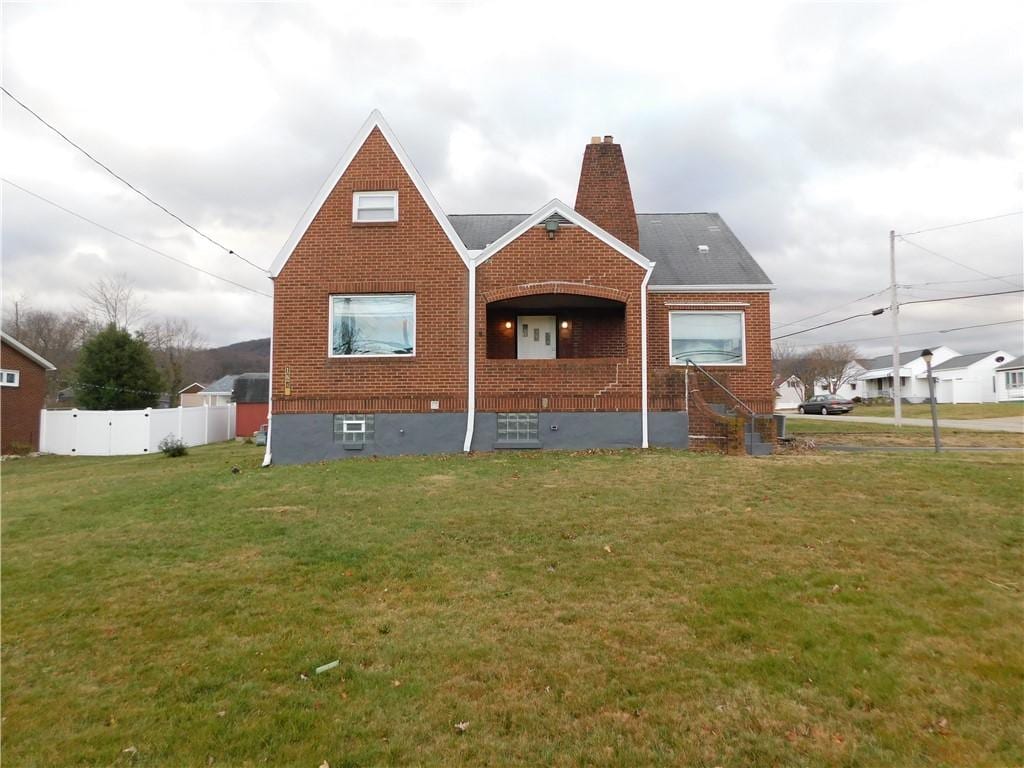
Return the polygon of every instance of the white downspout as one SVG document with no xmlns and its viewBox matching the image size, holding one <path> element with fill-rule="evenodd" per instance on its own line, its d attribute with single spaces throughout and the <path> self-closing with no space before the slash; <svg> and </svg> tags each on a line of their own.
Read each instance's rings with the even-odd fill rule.
<svg viewBox="0 0 1024 768">
<path fill-rule="evenodd" d="M 647 307 L 648 293 L 648 285 L 656 263 L 652 262 L 648 268 L 645 276 L 642 282 L 640 302 L 641 310 L 641 378 L 642 400 L 642 448 L 649 448 L 648 429 L 648 341 L 647 327 L 648 311 Z"/>
<path fill-rule="evenodd" d="M 274 326 L 272 310 L 272 321 L 270 343 L 270 360 L 268 376 L 268 400 L 267 423 L 267 439 L 264 459 L 262 465 L 264 468 L 270 466 L 272 462 L 271 437 L 272 433 L 272 410 L 273 388 L 273 369 L 274 363 L 273 350 Z"/>
<path fill-rule="evenodd" d="M 464 441 L 464 452 L 470 452 L 475 426 L 475 364 L 476 328 L 475 305 L 476 283 L 476 260 L 470 257 L 467 265 L 469 270 L 468 279 L 468 343 L 467 366 L 467 412 L 466 433 Z"/>
</svg>

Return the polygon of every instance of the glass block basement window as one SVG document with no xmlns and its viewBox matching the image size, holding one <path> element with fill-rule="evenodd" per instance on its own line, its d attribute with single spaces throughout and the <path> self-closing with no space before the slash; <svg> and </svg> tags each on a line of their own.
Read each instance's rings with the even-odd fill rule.
<svg viewBox="0 0 1024 768">
<path fill-rule="evenodd" d="M 374 432 L 374 415 L 344 414 L 334 414 L 334 441 L 347 445 L 361 445 L 373 440 Z"/>
<path fill-rule="evenodd" d="M 497 413 L 497 440 L 507 442 L 534 442 L 539 440 L 539 417 L 537 413 Z"/>
</svg>

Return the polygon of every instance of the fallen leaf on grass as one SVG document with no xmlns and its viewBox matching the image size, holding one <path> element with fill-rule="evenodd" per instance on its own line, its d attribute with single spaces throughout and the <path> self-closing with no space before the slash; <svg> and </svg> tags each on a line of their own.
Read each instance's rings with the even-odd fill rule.
<svg viewBox="0 0 1024 768">
<path fill-rule="evenodd" d="M 392 686 L 395 687 L 400 687 L 402 683 L 401 682 L 401 681 L 396 679 L 392 681 Z"/>
<path fill-rule="evenodd" d="M 469 721 L 463 721 L 455 724 L 454 728 L 457 734 L 464 734 L 467 730 L 469 726 Z"/>
<path fill-rule="evenodd" d="M 610 554 L 612 553 L 612 549 L 609 545 L 605 545 L 603 549 L 606 553 Z"/>
<path fill-rule="evenodd" d="M 320 764 L 319 768 L 330 768 L 329 761 L 325 760 Z"/>
<path fill-rule="evenodd" d="M 841 586 L 837 584 L 835 584 L 831 587 L 830 591 L 832 594 L 836 594 L 841 591 Z"/>
</svg>

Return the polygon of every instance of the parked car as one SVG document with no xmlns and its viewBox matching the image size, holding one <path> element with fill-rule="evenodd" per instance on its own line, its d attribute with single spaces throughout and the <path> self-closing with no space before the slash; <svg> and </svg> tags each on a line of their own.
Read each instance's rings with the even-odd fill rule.
<svg viewBox="0 0 1024 768">
<path fill-rule="evenodd" d="M 854 409 L 854 403 L 850 400 L 830 395 L 825 394 L 814 396 L 808 400 L 801 403 L 798 407 L 798 413 L 819 414 L 823 415 L 848 413 Z"/>
</svg>

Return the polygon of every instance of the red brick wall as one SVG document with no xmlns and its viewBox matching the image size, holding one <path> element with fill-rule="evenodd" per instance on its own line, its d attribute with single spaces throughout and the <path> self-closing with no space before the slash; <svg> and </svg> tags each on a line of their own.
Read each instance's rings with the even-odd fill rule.
<svg viewBox="0 0 1024 768">
<path fill-rule="evenodd" d="M 702 366 L 758 412 L 770 413 L 774 407 L 774 392 L 771 386 L 772 376 L 770 329 L 770 296 L 768 292 L 744 293 L 681 293 L 677 294 L 650 293 L 648 297 L 648 348 L 650 409 L 655 410 L 679 410 L 683 408 L 684 393 L 683 366 L 669 365 L 669 312 L 676 310 L 743 310 L 745 317 L 746 365 L 741 367 L 713 365 Z M 721 306 L 729 302 L 735 306 Z"/>
<path fill-rule="evenodd" d="M 39 435 L 40 413 L 44 405 L 46 390 L 46 377 L 44 369 L 17 350 L 0 341 L 0 368 L 20 371 L 20 382 L 18 387 L 0 387 L 0 452 L 8 454 L 16 444 L 27 445 L 33 450 L 39 450 Z"/>
<path fill-rule="evenodd" d="M 378 129 L 372 131 L 275 280 L 273 412 L 428 411 L 432 400 L 438 400 L 442 411 L 463 411 L 466 406 L 467 369 L 466 355 L 468 272 L 460 257 Z M 411 292 L 416 294 L 416 354 L 410 358 L 328 358 L 329 296 L 333 293 Z M 399 192 L 399 222 L 376 224 L 352 223 L 352 196 L 355 191 L 395 190 Z"/>
<path fill-rule="evenodd" d="M 552 240 L 541 227 L 534 227 L 483 263 L 477 269 L 477 408 L 482 411 L 521 410 L 638 410 L 640 406 L 640 289 L 646 271 L 581 228 L 564 226 Z M 622 301 L 625 307 L 625 330 L 620 357 L 541 360 L 487 359 L 487 338 L 489 331 L 486 306 L 490 302 L 519 296 L 567 292 Z"/>
<path fill-rule="evenodd" d="M 639 249 L 639 235 L 634 204 L 621 146 L 609 141 L 588 144 L 585 149 L 575 206 L 575 210 L 634 249 Z"/>
</svg>

